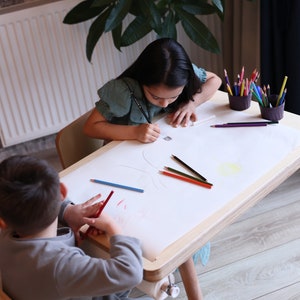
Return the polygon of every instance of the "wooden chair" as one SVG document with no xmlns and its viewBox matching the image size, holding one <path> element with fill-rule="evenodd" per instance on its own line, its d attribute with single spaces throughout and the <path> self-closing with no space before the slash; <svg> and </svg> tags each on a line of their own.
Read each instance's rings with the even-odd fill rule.
<svg viewBox="0 0 300 300">
<path fill-rule="evenodd" d="M 85 122 L 89 116 L 92 110 L 91 110 L 86 113 L 59 131 L 56 136 L 56 147 L 63 170 L 86 156 L 100 148 L 103 145 L 104 141 L 99 139 L 94 139 L 87 136 L 83 133 L 83 127 Z"/>
<path fill-rule="evenodd" d="M 13 299 L 9 297 L 7 293 L 5 293 L 2 287 L 2 283 L 1 272 L 0 273 L 0 300 L 11 300 Z"/>
<path fill-rule="evenodd" d="M 11 298 L 2 290 L 0 290 L 0 299 L 3 300 L 12 300 L 12 298 Z"/>
</svg>

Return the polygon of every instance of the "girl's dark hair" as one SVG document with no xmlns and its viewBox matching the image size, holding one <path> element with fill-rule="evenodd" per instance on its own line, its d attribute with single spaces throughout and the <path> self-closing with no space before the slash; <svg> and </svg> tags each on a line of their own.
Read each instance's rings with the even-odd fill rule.
<svg viewBox="0 0 300 300">
<path fill-rule="evenodd" d="M 61 204 L 60 183 L 58 173 L 45 161 L 28 156 L 13 156 L 3 161 L 0 165 L 0 216 L 12 230 L 22 236 L 34 234 L 42 230 L 51 224 L 58 215 Z"/>
<path fill-rule="evenodd" d="M 142 85 L 150 86 L 153 85 L 163 84 L 169 87 L 175 87 L 184 86 L 183 92 L 173 104 L 173 108 L 176 109 L 181 104 L 193 99 L 194 94 L 201 91 L 201 82 L 194 72 L 192 64 L 187 54 L 182 46 L 174 40 L 169 38 L 162 38 L 156 40 L 148 45 L 133 64 L 117 78 L 128 77 L 135 79 Z"/>
</svg>

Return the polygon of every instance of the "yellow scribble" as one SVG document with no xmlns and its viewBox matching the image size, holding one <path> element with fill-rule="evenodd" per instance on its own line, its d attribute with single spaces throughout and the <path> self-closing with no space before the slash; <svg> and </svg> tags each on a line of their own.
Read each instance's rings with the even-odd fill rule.
<svg viewBox="0 0 300 300">
<path fill-rule="evenodd" d="M 234 163 L 224 163 L 220 165 L 218 169 L 219 173 L 224 176 L 231 176 L 236 174 L 240 172 L 241 171 L 241 167 L 238 165 Z"/>
</svg>

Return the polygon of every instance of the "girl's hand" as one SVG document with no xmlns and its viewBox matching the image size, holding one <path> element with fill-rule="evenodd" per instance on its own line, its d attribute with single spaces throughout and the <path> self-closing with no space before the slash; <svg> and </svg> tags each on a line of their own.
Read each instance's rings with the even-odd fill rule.
<svg viewBox="0 0 300 300">
<path fill-rule="evenodd" d="M 192 101 L 188 101 L 190 102 L 180 107 L 177 111 L 173 113 L 168 115 L 169 124 L 173 126 L 173 127 L 177 127 L 180 125 L 184 127 L 187 127 L 190 121 L 194 122 L 197 121 L 197 117 L 195 113 L 196 106 L 194 102 Z"/>
<path fill-rule="evenodd" d="M 141 142 L 144 143 L 150 143 L 156 141 L 160 135 L 160 129 L 158 124 L 142 124 L 137 126 L 136 127 L 137 137 L 136 139 Z"/>
</svg>

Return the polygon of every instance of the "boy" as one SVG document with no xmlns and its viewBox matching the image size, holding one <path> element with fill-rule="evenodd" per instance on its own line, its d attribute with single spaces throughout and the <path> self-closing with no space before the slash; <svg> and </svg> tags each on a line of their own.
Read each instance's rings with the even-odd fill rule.
<svg viewBox="0 0 300 300">
<path fill-rule="evenodd" d="M 28 156 L 13 156 L 0 163 L 0 268 L 2 276 L 4 290 L 14 299 L 48 300 L 71 299 L 128 299 L 129 290 L 141 282 L 143 273 L 141 248 L 138 240 L 121 234 L 121 229 L 109 216 L 104 213 L 98 218 L 93 218 L 100 205 L 93 203 L 101 196 L 99 195 L 79 205 L 71 205 L 69 200 L 62 201 L 66 195 L 66 189 L 60 183 L 58 173 L 44 161 Z M 92 258 L 75 246 L 75 236 L 71 228 L 77 233 L 83 224 L 87 224 L 104 233 L 110 238 L 110 259 Z M 64 222 L 70 226 L 57 228 L 58 221 Z"/>
</svg>

